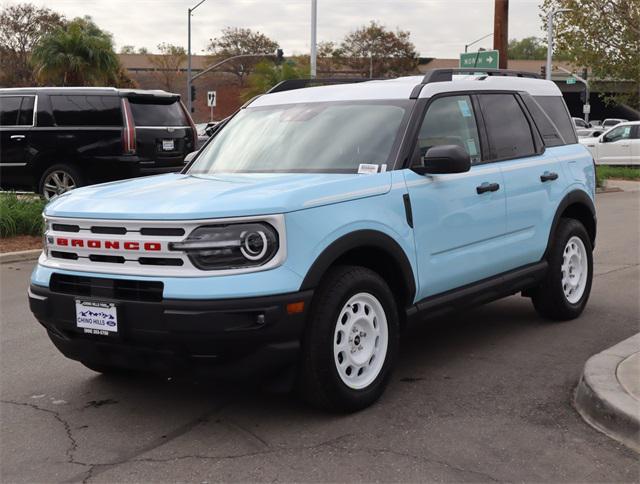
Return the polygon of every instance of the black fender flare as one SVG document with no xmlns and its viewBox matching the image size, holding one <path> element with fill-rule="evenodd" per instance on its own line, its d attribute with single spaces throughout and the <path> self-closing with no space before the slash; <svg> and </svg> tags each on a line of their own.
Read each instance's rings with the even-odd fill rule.
<svg viewBox="0 0 640 484">
<path fill-rule="evenodd" d="M 316 259 L 311 266 L 303 280 L 300 290 L 308 290 L 317 287 L 325 273 L 339 258 L 351 250 L 359 248 L 373 248 L 383 251 L 391 257 L 399 269 L 408 289 L 408 296 L 411 303 L 415 296 L 416 288 L 413 270 L 405 252 L 399 244 L 390 236 L 380 231 L 364 229 L 355 231 L 340 237 L 327 246 Z"/>
<path fill-rule="evenodd" d="M 548 252 L 551 246 L 553 235 L 554 235 L 561 216 L 569 206 L 577 204 L 586 207 L 589 211 L 593 219 L 593 231 L 590 233 L 591 237 L 592 247 L 595 247 L 597 220 L 596 211 L 594 203 L 590 196 L 583 190 L 576 189 L 566 194 L 559 204 L 553 219 L 548 238 L 547 247 L 543 258 L 546 258 Z"/>
</svg>

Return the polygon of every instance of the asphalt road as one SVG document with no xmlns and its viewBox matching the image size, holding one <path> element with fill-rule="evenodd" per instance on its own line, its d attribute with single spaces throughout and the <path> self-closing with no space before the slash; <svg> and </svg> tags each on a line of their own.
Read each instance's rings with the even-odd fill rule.
<svg viewBox="0 0 640 484">
<path fill-rule="evenodd" d="M 17 263 L 1 267 L 0 400 L 0 482 L 91 482 L 333 481 L 460 481 L 619 482 L 640 480 L 638 456 L 585 424 L 572 407 L 572 394 L 587 358 L 638 331 L 640 315 L 640 193 L 615 193 L 598 196 L 599 228 L 595 278 L 591 300 L 581 319 L 557 325 L 540 321 L 527 299 L 516 296 L 465 313 L 410 328 L 405 336 L 399 366 L 385 395 L 376 406 L 351 416 L 327 415 L 305 407 L 290 396 L 237 386 L 223 387 L 204 381 L 181 381 L 144 377 L 119 379 L 101 376 L 59 355 L 27 308 L 26 289 L 32 263 Z"/>
</svg>

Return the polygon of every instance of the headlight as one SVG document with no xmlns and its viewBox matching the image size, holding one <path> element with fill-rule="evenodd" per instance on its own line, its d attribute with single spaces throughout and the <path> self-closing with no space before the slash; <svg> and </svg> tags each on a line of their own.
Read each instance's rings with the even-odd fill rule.
<svg viewBox="0 0 640 484">
<path fill-rule="evenodd" d="M 244 268 L 262 266 L 272 259 L 276 255 L 279 246 L 278 233 L 270 224 L 261 222 L 253 222 L 224 225 L 201 226 L 191 232 L 187 239 L 182 242 L 174 242 L 169 244 L 169 250 L 186 251 L 193 265 L 202 270 L 219 270 Z"/>
</svg>

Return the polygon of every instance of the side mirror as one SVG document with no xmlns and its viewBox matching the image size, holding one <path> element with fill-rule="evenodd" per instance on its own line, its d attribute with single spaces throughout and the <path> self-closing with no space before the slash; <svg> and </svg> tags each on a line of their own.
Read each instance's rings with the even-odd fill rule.
<svg viewBox="0 0 640 484">
<path fill-rule="evenodd" d="M 186 164 L 190 163 L 194 159 L 198 152 L 196 151 L 195 151 L 187 154 L 184 159 L 184 164 Z"/>
<path fill-rule="evenodd" d="M 207 135 L 207 136 L 211 137 L 215 131 L 216 130 L 215 125 L 207 125 L 204 130 Z"/>
<path fill-rule="evenodd" d="M 425 175 L 428 174 L 446 174 L 461 173 L 469 171 L 471 166 L 470 156 L 464 149 L 457 145 L 441 145 L 431 147 L 426 153 L 422 159 L 422 166 L 413 167 L 412 170 L 419 174 Z"/>
</svg>

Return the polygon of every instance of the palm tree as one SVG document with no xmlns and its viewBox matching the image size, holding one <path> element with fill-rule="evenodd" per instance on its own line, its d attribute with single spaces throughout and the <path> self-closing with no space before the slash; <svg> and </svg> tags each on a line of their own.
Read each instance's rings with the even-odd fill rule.
<svg viewBox="0 0 640 484">
<path fill-rule="evenodd" d="M 57 29 L 41 39 L 34 47 L 32 54 L 32 63 L 35 69 L 37 77 L 41 82 L 58 85 L 69 86 L 95 85 L 107 82 L 117 76 L 119 62 L 114 50 L 111 36 L 98 28 L 89 18 L 77 18 L 63 27 Z"/>
</svg>

